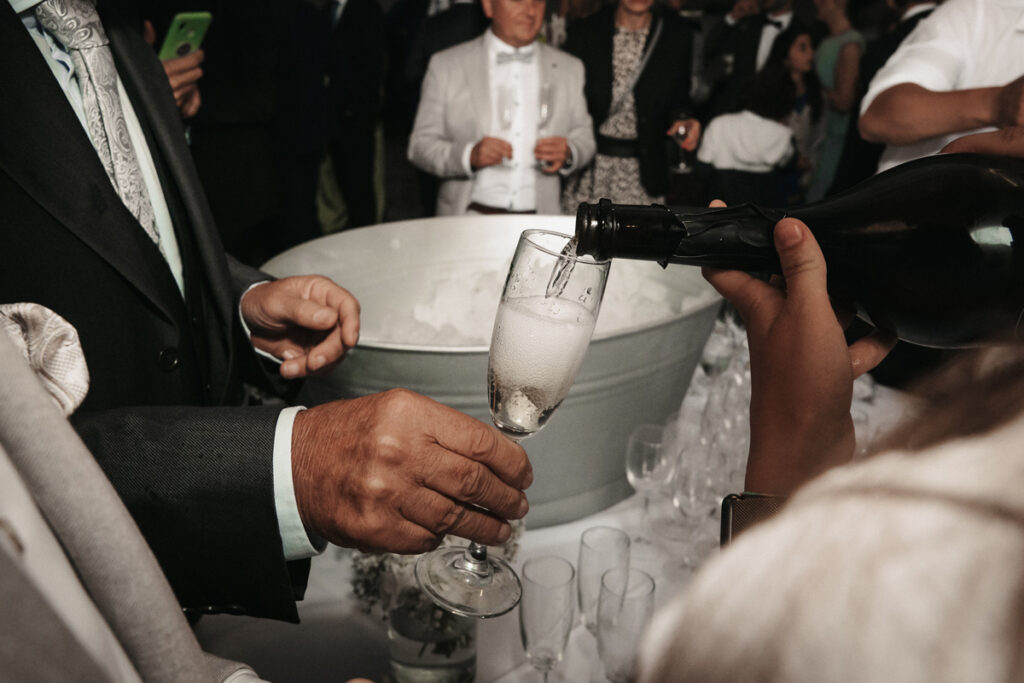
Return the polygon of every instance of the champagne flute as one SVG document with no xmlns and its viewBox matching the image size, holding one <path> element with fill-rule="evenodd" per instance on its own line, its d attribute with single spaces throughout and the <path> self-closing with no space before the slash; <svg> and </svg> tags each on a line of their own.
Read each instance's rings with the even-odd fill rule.
<svg viewBox="0 0 1024 683">
<path fill-rule="evenodd" d="M 575 241 L 570 236 L 547 230 L 528 230 L 521 233 L 500 300 L 491 341 L 488 372 L 489 405 L 494 424 L 507 436 L 518 442 L 541 430 L 568 392 L 585 355 L 595 325 L 611 262 L 575 254 Z M 506 613 L 517 605 L 523 591 L 518 577 L 505 560 L 488 556 L 486 546 L 473 542 L 467 548 L 445 547 L 423 555 L 417 563 L 416 574 L 421 587 L 439 606 L 465 616 L 492 617 Z"/>
<path fill-rule="evenodd" d="M 543 675 L 544 683 L 548 682 L 548 676 L 561 660 L 574 622 L 574 599 L 573 584 L 575 571 L 570 561 L 555 556 L 545 556 L 531 559 L 524 564 L 522 571 L 524 585 L 522 601 L 520 605 L 520 632 L 523 646 L 530 664 Z"/>
<path fill-rule="evenodd" d="M 498 89 L 497 98 L 498 121 L 500 129 L 499 137 L 507 142 L 509 138 L 508 134 L 514 122 L 516 103 L 516 98 L 515 93 L 511 87 L 507 85 L 499 85 Z M 503 158 L 500 164 L 504 167 L 509 168 L 513 166 L 513 161 L 507 158 Z"/>
<path fill-rule="evenodd" d="M 618 568 L 607 571 L 602 578 L 598 609 L 597 635 L 599 656 L 604 668 L 606 678 L 613 683 L 634 683 L 636 675 L 636 650 L 641 636 L 653 612 L 655 587 L 653 578 L 643 571 L 633 568 Z"/>
<path fill-rule="evenodd" d="M 538 121 L 537 119 L 538 132 L 537 136 L 538 140 L 547 137 L 547 127 L 551 120 L 553 115 L 554 99 L 554 92 L 552 84 L 548 83 L 543 83 L 540 88 L 538 94 Z M 541 169 L 551 165 L 551 161 L 537 161 L 534 168 Z"/>
</svg>

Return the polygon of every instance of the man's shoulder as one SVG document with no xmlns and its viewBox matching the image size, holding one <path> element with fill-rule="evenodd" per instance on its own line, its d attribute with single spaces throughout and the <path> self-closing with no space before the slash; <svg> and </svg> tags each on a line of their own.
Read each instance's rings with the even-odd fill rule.
<svg viewBox="0 0 1024 683">
<path fill-rule="evenodd" d="M 538 43 L 539 49 L 546 60 L 553 64 L 563 68 L 577 69 L 584 70 L 584 64 L 579 58 L 561 49 L 548 45 L 542 43 Z"/>
<path fill-rule="evenodd" d="M 459 62 L 471 57 L 481 46 L 483 39 L 481 35 L 442 50 L 435 54 L 434 59 L 450 63 Z"/>
</svg>

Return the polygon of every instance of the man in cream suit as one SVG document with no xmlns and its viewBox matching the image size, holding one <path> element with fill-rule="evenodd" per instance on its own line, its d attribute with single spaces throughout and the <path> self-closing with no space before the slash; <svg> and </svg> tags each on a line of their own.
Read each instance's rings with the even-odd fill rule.
<svg viewBox="0 0 1024 683">
<path fill-rule="evenodd" d="M 438 215 L 477 213 L 559 213 L 560 177 L 586 165 L 595 153 L 595 143 L 583 93 L 584 66 L 577 58 L 535 41 L 543 20 L 544 0 L 483 0 L 483 9 L 493 24 L 482 36 L 436 54 L 429 63 L 407 155 L 416 166 L 442 178 L 437 210 Z"/>
</svg>

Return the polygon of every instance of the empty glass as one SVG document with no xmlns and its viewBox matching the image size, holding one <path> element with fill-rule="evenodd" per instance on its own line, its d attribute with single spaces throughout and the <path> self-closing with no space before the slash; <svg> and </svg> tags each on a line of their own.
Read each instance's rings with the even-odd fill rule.
<svg viewBox="0 0 1024 683">
<path fill-rule="evenodd" d="M 577 564 L 578 574 L 577 588 L 579 608 L 585 625 L 591 633 L 596 633 L 597 625 L 597 609 L 601 586 L 601 578 L 608 569 L 619 568 L 628 568 L 630 560 L 630 537 L 624 531 L 610 527 L 599 526 L 590 528 L 582 533 Z"/>
<path fill-rule="evenodd" d="M 659 424 L 646 423 L 636 426 L 628 437 L 625 462 L 627 478 L 630 484 L 643 498 L 642 528 L 641 535 L 633 539 L 633 543 L 647 543 L 645 536 L 648 529 L 650 498 L 654 490 L 666 484 L 672 475 L 673 463 L 666 450 L 662 448 L 664 426 Z"/>
<path fill-rule="evenodd" d="M 574 597 L 573 586 L 575 571 L 571 563 L 560 557 L 546 556 L 531 559 L 524 564 L 522 572 L 523 593 L 519 608 L 521 638 L 528 660 L 534 669 L 542 673 L 544 682 L 547 683 L 549 673 L 556 668 L 562 658 L 574 621 Z"/>
<path fill-rule="evenodd" d="M 654 599 L 654 579 L 642 570 L 627 568 L 618 568 L 607 571 L 602 578 L 597 617 L 597 635 L 599 656 L 607 679 L 613 683 L 634 683 L 636 676 L 636 652 L 639 641 L 653 613 Z"/>
</svg>

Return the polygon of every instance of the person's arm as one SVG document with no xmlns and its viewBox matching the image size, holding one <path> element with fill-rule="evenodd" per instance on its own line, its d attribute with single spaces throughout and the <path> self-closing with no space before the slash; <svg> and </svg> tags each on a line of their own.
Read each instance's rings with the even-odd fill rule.
<svg viewBox="0 0 1024 683">
<path fill-rule="evenodd" d="M 861 114 L 858 125 L 861 136 L 867 141 L 895 145 L 909 144 L 937 136 L 992 126 L 1014 125 L 1024 123 L 1024 108 L 1021 96 L 1024 76 L 1003 87 L 990 87 L 948 91 L 933 91 L 912 83 L 901 83 L 880 93 Z"/>
<path fill-rule="evenodd" d="M 570 110 L 570 128 L 566 136 L 567 142 L 572 151 L 571 167 L 562 170 L 563 174 L 571 173 L 588 165 L 596 152 L 596 142 L 594 136 L 592 119 L 588 111 L 584 90 L 585 69 L 581 62 L 574 62 L 573 77 L 568 81 L 572 84 L 568 99 Z"/>
<path fill-rule="evenodd" d="M 853 379 L 879 364 L 896 340 L 880 333 L 869 335 L 848 346 L 826 290 L 826 269 L 823 255 L 808 227 L 798 219 L 786 218 L 775 227 L 775 244 L 782 265 L 784 288 L 757 279 L 741 271 L 704 269 L 705 276 L 737 309 L 746 324 L 751 356 L 752 392 L 750 407 L 751 440 L 746 475 L 746 490 L 764 494 L 787 495 L 809 479 L 831 467 L 850 460 L 854 452 L 854 430 L 850 412 Z"/>
<path fill-rule="evenodd" d="M 472 130 L 460 131 L 461 137 L 456 137 L 447 130 L 446 114 L 449 103 L 450 60 L 442 62 L 440 53 L 431 59 L 422 85 L 421 96 L 409 142 L 407 154 L 409 161 L 422 170 L 442 178 L 468 178 L 471 171 L 464 163 L 466 151 L 481 142 L 470 137 Z M 483 159 L 481 163 L 492 160 L 490 155 Z M 494 150 L 481 150 L 489 154 Z M 467 112 L 466 121 L 470 120 Z"/>
<path fill-rule="evenodd" d="M 835 69 L 835 87 L 824 91 L 829 104 L 836 112 L 848 112 L 857 100 L 857 86 L 860 60 L 862 52 L 861 44 L 854 42 L 849 42 L 841 47 Z"/>
<path fill-rule="evenodd" d="M 195 613 L 230 612 L 298 621 L 295 602 L 303 593 L 309 561 L 286 562 L 279 529 L 271 460 L 278 407 L 138 406 L 101 411 L 80 411 L 71 417 L 72 424 L 114 485 L 158 559 L 182 606 Z"/>
</svg>

